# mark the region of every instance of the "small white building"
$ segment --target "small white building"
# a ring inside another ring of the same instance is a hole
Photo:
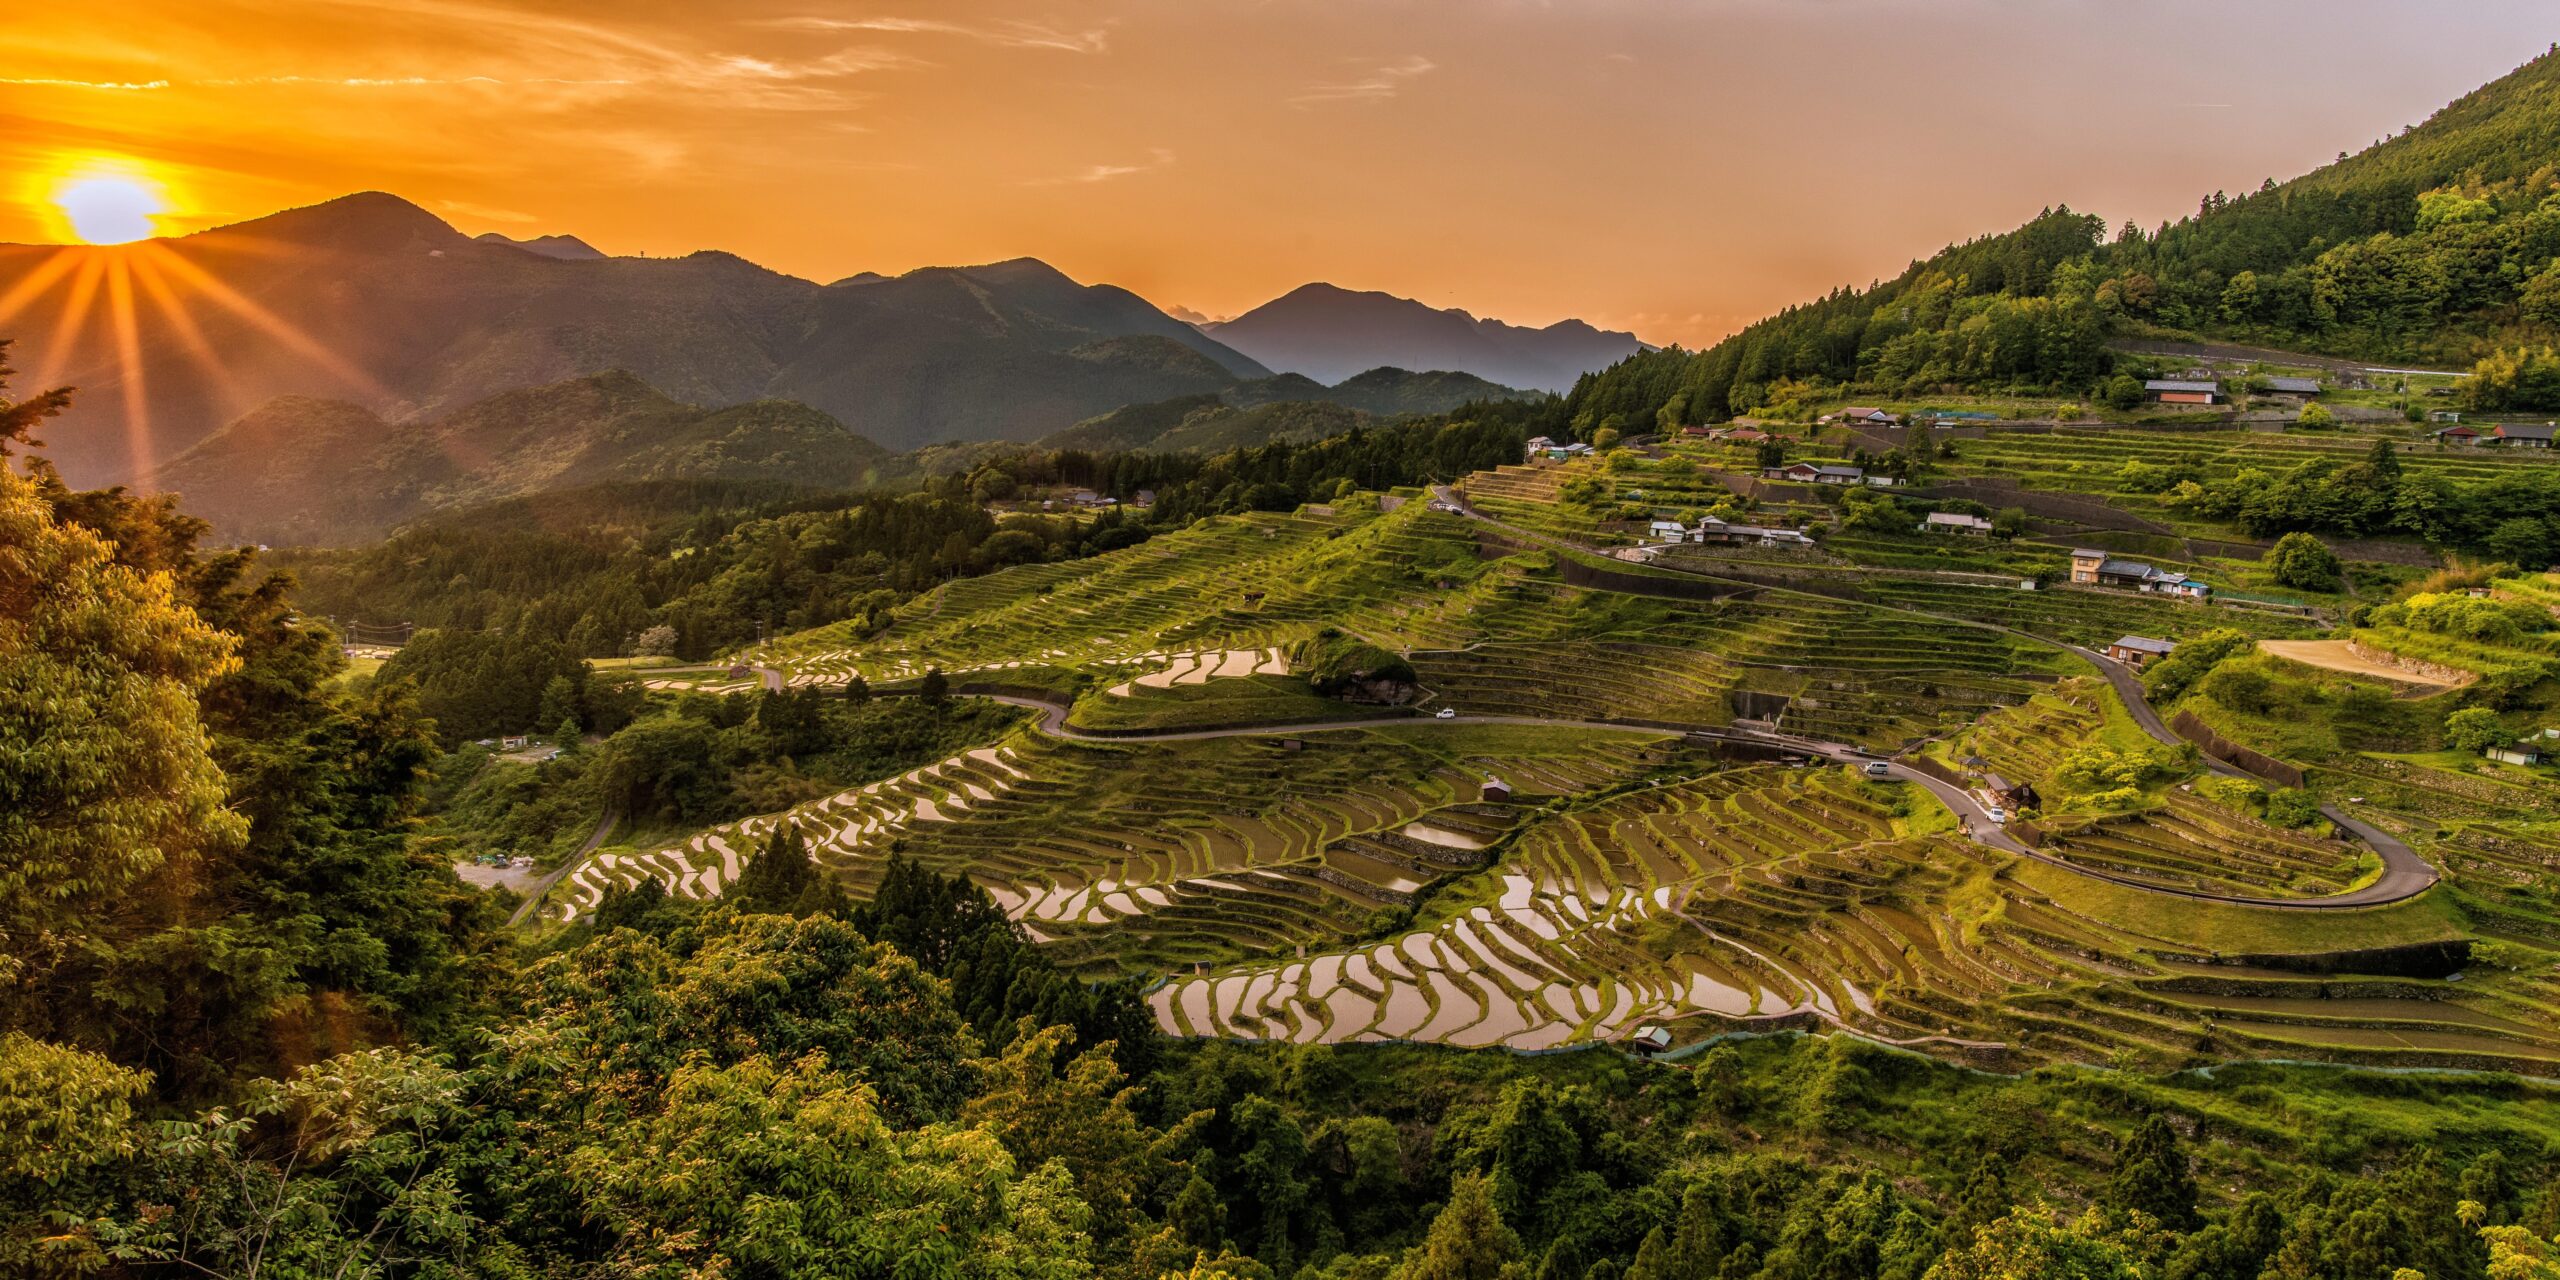
[[[1818,464],[1799,462],[1780,467],[1763,469],[1764,478],[1799,483],[1842,485],[1855,485],[1868,482],[1864,470],[1853,466]]]
[[[1946,512],[1931,512],[1923,522],[1924,531],[1936,534],[1959,534],[1971,536],[1988,536],[1992,531],[1992,521],[1970,514]]]
[[[1657,519],[1650,522],[1649,531],[1652,537],[1666,542],[1677,543],[1686,541],[1687,528],[1678,521]]]

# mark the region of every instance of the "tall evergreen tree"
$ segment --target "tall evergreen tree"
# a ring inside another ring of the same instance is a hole
[[[2138,1212],[2147,1215],[2169,1230],[2184,1232],[2198,1227],[2197,1192],[2188,1156],[2178,1135],[2165,1117],[2154,1112],[2141,1123],[2119,1149],[2116,1166],[2101,1200],[2105,1207],[2120,1214]]]
[[[1422,1246],[1398,1273],[1398,1280],[1501,1280],[1507,1269],[1522,1261],[1522,1243],[1497,1210],[1491,1180],[1482,1174],[1461,1174],[1453,1181],[1450,1199],[1433,1222]]]

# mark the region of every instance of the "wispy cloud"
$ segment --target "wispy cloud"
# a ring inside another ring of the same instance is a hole
[[[536,215],[508,209],[455,200],[443,200],[435,203],[444,211],[474,220],[518,224],[528,224],[541,221]]]
[[[0,77],[0,86],[60,88],[107,91],[149,91],[170,88],[171,81],[166,80],[135,82],[95,81],[61,78],[25,77]]]
[[[1358,73],[1345,79],[1316,82],[1288,99],[1292,105],[1303,108],[1333,103],[1380,101],[1396,97],[1408,83],[1437,69],[1437,64],[1422,55],[1412,55],[1398,60],[1366,64]]]
[[[1093,184],[1159,170],[1172,166],[1177,158],[1171,149],[1153,148],[1147,161],[1141,163],[1095,164],[1063,176],[1028,180],[1027,185],[1043,186]]]
[[[1107,52],[1109,32],[1106,28],[1072,30],[1039,23],[1016,21],[974,24],[938,19],[892,17],[846,18],[803,16],[770,20],[762,25],[792,30],[947,35],[1010,47],[1094,54]]]

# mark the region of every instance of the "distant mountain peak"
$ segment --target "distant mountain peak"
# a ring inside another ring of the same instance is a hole
[[[397,195],[368,190],[214,229],[199,235],[253,238],[311,248],[374,251],[390,250],[418,244],[441,248],[466,242],[467,237],[430,211]]]
[[[1542,329],[1519,326],[1374,290],[1356,290],[1322,281],[1306,284],[1233,320],[1201,326],[1204,332],[1275,370],[1298,372],[1332,384],[1380,366],[1465,373],[1505,386],[1557,391],[1568,389],[1581,374],[1606,367],[1643,348],[1634,335],[1600,330],[1578,320],[1561,321]]]
[[[574,235],[550,234],[524,239],[513,238],[492,230],[474,238],[478,241],[516,248],[541,256],[564,260],[598,260],[608,256]]]
[[[1036,283],[1085,287],[1064,272],[1040,259],[1032,257],[1019,257],[988,264],[955,268],[956,273],[991,284],[1013,286]]]

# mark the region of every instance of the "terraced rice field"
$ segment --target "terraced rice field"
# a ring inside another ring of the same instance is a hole
[[[1402,935],[1174,979],[1149,997],[1169,1033],[1317,1042],[1404,1040],[1528,1049],[1623,1036],[1641,1022],[1697,1023],[1700,1029],[1831,1024],[2008,1069],[2051,1060],[2174,1062],[2286,1043],[2293,1052],[2374,1062],[2458,1059],[2524,1065],[2560,1057],[2560,1031],[2529,1002],[2479,989],[2452,994],[2440,983],[2324,979],[2186,962],[2174,940],[2124,931],[1998,873],[1998,857],[1961,839],[1900,836],[1885,804],[1844,772],[1752,767],[1625,793],[1526,826],[1501,864],[1440,896],[1427,923]],[[2351,989],[2373,1002],[2316,1004]]]
[[[1314,1041],[1410,1040],[1533,1049],[1626,1035],[1639,1021],[1677,1019],[1704,1029],[1831,1024],[2005,1069],[2057,1060],[2182,1064],[2256,1052],[2411,1065],[2560,1064],[2560,994],[2548,976],[2442,981],[2303,975],[2212,962],[2235,931],[2225,908],[2159,896],[1943,834],[1951,819],[1918,789],[1870,785],[1847,771],[1722,764],[1660,732],[1427,724],[1176,741],[1070,741],[1027,730],[907,774],[650,851],[601,856],[561,888],[559,915],[588,910],[607,884],[655,876],[683,896],[715,896],[777,821],[800,825],[821,863],[863,893],[892,853],[970,877],[1077,973],[1165,977],[1149,1001],[1169,1032]],[[1221,518],[1074,566],[1028,566],[946,586],[910,604],[878,635],[837,627],[777,641],[755,656],[808,683],[944,672],[1081,687],[1078,724],[1292,723],[1312,705],[1284,655],[1328,626],[1410,654],[1432,705],[1481,714],[1698,726],[1752,714],[1814,737],[1887,746],[1955,734],[1937,754],[2018,780],[2047,779],[2067,747],[2117,730],[2081,666],[2033,639],[1857,602],[1772,590],[1695,603],[1569,587],[1549,555],[1480,549],[1478,524],[1411,503],[1392,513]],[[2057,829],[2046,853],[2117,879],[2271,897],[2333,893],[2364,872],[2354,853],[2175,795],[2158,811]],[[2175,637],[2216,625],[2297,635],[2290,619],[2146,599],[1873,579],[1873,601],[2094,643],[2128,632]],[[2412,793],[2466,818],[2437,848],[2463,884],[2509,895],[2518,919],[2550,916],[2543,813],[2500,829],[2494,783],[2364,761],[2353,778],[2379,798]],[[1481,505],[1553,522],[1555,470],[1510,468],[1469,481]],[[2385,939],[2443,937],[2445,918],[2424,903],[2385,909],[2356,928]]]
[[[2265,824],[2188,795],[2171,793],[2161,809],[2071,824],[2046,823],[2041,852],[2093,871],[2143,883],[2229,895],[2276,898],[2329,896],[2354,887],[2370,857],[2351,844],[2333,839],[2316,839]]]
[[[1014,916],[1082,964],[1149,971],[1336,938],[1440,876],[1471,866],[1511,823],[1512,810],[1478,801],[1484,778],[1498,775],[1523,795],[1572,794],[1630,776],[1679,754],[1655,735],[1439,728],[1335,732],[1293,740],[1242,738],[1162,744],[1089,744],[1024,734],[788,811],[721,826],[660,850],[602,855],[568,878],[558,915],[570,919],[592,907],[608,884],[658,878],[677,897],[715,897],[779,821],[799,825],[818,863],[863,890],[891,851],[974,878]]]

